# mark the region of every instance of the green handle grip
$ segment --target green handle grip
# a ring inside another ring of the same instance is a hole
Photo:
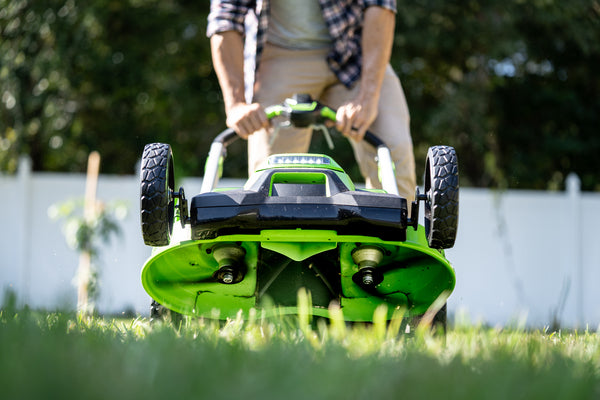
[[[278,116],[282,115],[286,109],[284,106],[280,105],[271,105],[273,106],[266,107],[265,112],[267,116],[268,120]]]
[[[328,119],[332,121],[336,121],[336,111],[328,107],[324,106],[321,110],[321,114],[323,117]]]

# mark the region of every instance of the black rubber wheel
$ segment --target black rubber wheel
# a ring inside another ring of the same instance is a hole
[[[434,146],[429,148],[427,156],[424,181],[425,201],[424,224],[429,246],[436,249],[446,249],[454,246],[457,232],[459,201],[459,179],[457,157],[454,148],[449,146]]]
[[[174,215],[175,211],[173,194],[174,190],[173,158],[171,148],[168,144],[158,143],[153,143],[145,146],[142,159],[140,176],[141,184],[140,204],[141,208],[141,225],[143,238],[146,245],[153,246],[165,246],[169,244],[173,228]]]

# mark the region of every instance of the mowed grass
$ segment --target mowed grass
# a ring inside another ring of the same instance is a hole
[[[494,329],[462,325],[451,327],[445,338],[431,335],[426,328],[411,335],[400,335],[396,324],[386,324],[378,320],[372,325],[347,326],[339,320],[311,323],[305,317],[264,319],[256,315],[223,323],[206,320],[187,320],[178,328],[169,323],[151,324],[147,318],[127,319],[83,318],[67,313],[46,313],[5,309],[0,312],[0,399],[7,399],[286,399],[600,399],[600,340],[597,333],[588,332],[554,333],[516,329]]]

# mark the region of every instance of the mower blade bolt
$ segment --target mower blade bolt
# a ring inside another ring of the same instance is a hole
[[[243,262],[246,252],[240,245],[231,243],[222,243],[213,247],[211,252],[218,264],[219,268],[213,277],[219,282],[226,284],[232,284],[240,282],[244,276],[245,266]]]
[[[366,286],[372,286],[374,283],[374,279],[372,274],[368,272],[367,272],[363,275],[362,279],[362,283]]]
[[[229,284],[233,283],[234,279],[234,277],[232,273],[230,272],[226,272],[225,274],[224,272],[222,279],[223,283],[228,284]]]

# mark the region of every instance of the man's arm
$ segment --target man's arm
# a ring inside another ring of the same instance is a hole
[[[260,129],[269,125],[265,112],[259,104],[247,104],[245,98],[244,73],[243,40],[242,35],[236,31],[227,31],[214,34],[210,38],[213,63],[223,95],[227,119],[226,124],[240,136],[245,139],[251,134]]]
[[[376,118],[381,88],[386,68],[391,56],[395,23],[395,15],[393,11],[372,5],[365,10],[361,45],[363,58],[359,93],[357,97],[348,103],[338,108],[336,126],[345,136],[358,141],[362,140],[366,131]],[[353,132],[352,127],[358,128]]]

